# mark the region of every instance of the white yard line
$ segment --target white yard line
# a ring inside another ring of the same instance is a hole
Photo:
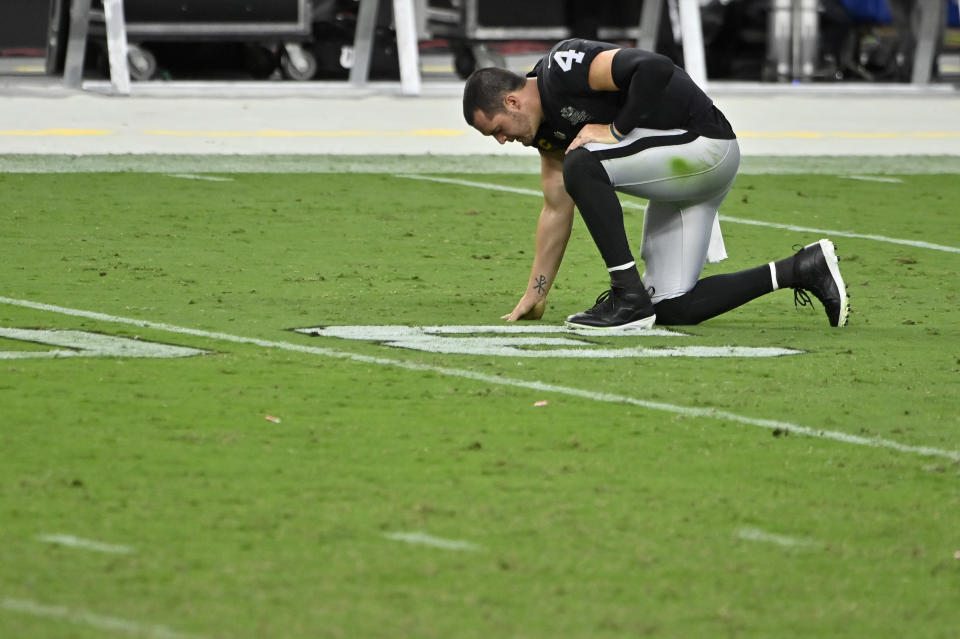
[[[598,392],[572,387],[487,374],[469,370],[438,366],[412,361],[369,356],[327,348],[241,336],[101,313],[0,296],[0,303],[106,322],[124,324],[210,339],[309,354],[364,363],[468,379],[489,384],[534,390],[540,393],[553,393],[608,403],[624,404],[691,417],[709,418],[850,444],[894,450],[903,453],[944,458],[960,462],[960,452],[932,447],[907,445],[892,440],[865,437],[837,431],[824,430],[776,420],[754,418],[722,410],[684,406],[635,398],[629,396]]]
[[[469,542],[458,540],[453,540],[436,537],[422,532],[395,532],[393,533],[384,533],[383,536],[388,539],[394,540],[416,545],[422,545],[449,550],[472,551],[480,550],[480,547],[475,544]]]
[[[218,182],[231,182],[235,181],[234,178],[219,177],[193,174],[180,173],[176,174],[166,174],[167,177],[205,181]]]
[[[139,637],[146,637],[154,639],[199,639],[194,635],[189,635],[178,632],[161,625],[145,624],[130,620],[97,614],[81,609],[73,609],[63,606],[49,605],[27,600],[5,598],[0,601],[0,609],[27,614],[39,617],[54,618],[105,631],[120,632]]]
[[[737,218],[721,215],[719,219],[723,222],[729,222],[809,233],[832,237],[845,237],[859,239],[864,239],[894,244],[903,245],[952,253],[960,253],[960,248],[920,241],[900,239],[877,235],[856,233],[845,231],[804,227],[793,225],[757,221]]]
[[[863,234],[846,231],[806,227],[746,219],[721,215],[720,220],[725,223],[735,223],[809,233],[834,237],[844,237],[870,240],[954,253],[960,253],[960,248],[921,241],[909,240],[888,237],[879,235]],[[533,196],[542,197],[542,192],[532,189],[525,189],[475,181],[411,174],[395,174],[396,178],[423,180],[489,190],[493,190]],[[630,201],[622,201],[623,208],[639,210],[646,210],[644,205]]]
[[[485,189],[539,197],[543,198],[543,193],[539,190],[505,186],[492,183],[479,182],[468,180],[438,177],[426,175],[412,174],[397,174],[392,177],[405,179],[420,180],[477,188]],[[628,201],[624,206],[644,210],[645,206],[636,204]]]
[[[42,542],[105,553],[112,554],[127,554],[134,553],[135,549],[129,546],[110,544],[80,538],[70,535],[56,534],[39,535],[37,539]]]
[[[905,181],[899,178],[875,176],[859,175],[842,175],[838,178],[872,182],[887,183],[901,184]]]
[[[816,542],[808,539],[797,538],[768,532],[760,529],[747,527],[738,530],[737,535],[740,539],[757,542],[770,543],[786,547],[811,547],[821,545]]]

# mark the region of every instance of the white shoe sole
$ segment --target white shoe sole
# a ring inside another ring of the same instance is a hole
[[[565,321],[565,325],[570,328],[581,330],[589,330],[601,332],[613,332],[648,329],[654,326],[656,319],[656,314],[622,325],[610,327],[604,327],[592,326],[570,322],[569,318]]]
[[[840,312],[837,327],[844,327],[847,323],[849,312],[849,299],[847,293],[845,284],[839,270],[838,260],[833,242],[827,239],[822,239],[817,242],[810,245],[819,244],[824,255],[829,271],[840,294]]]

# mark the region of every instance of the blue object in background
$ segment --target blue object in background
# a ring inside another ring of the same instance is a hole
[[[889,24],[892,20],[890,13],[885,0],[842,0],[842,3],[847,10],[852,20],[859,23],[866,23]]]
[[[880,24],[890,24],[892,20],[886,0],[841,0],[854,22]],[[948,0],[947,21],[949,27],[960,27],[960,8],[958,8],[958,0]]]

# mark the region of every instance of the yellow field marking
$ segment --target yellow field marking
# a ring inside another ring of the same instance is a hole
[[[110,130],[94,129],[74,129],[57,128],[53,129],[25,130],[0,130],[0,136],[98,136],[110,134],[114,132]]]
[[[849,133],[838,133],[834,134],[834,137],[843,138],[868,139],[890,139],[902,137],[902,134],[892,133],[851,132]]]
[[[737,132],[737,136],[740,138],[821,138],[825,137],[825,134],[814,132],[748,132]]]

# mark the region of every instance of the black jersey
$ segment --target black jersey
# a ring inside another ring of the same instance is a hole
[[[527,77],[536,77],[544,118],[536,133],[533,145],[544,151],[565,149],[585,124],[594,123],[608,124],[614,121],[627,99],[626,86],[619,91],[595,91],[589,87],[589,68],[595,57],[603,51],[619,48],[610,44],[580,39],[568,39],[557,44],[535,66]],[[690,131],[700,136],[721,139],[733,139],[735,135],[730,125],[708,96],[698,87],[682,69],[674,67],[673,75],[662,91],[658,108],[636,126],[643,128],[667,130],[678,129]]]

